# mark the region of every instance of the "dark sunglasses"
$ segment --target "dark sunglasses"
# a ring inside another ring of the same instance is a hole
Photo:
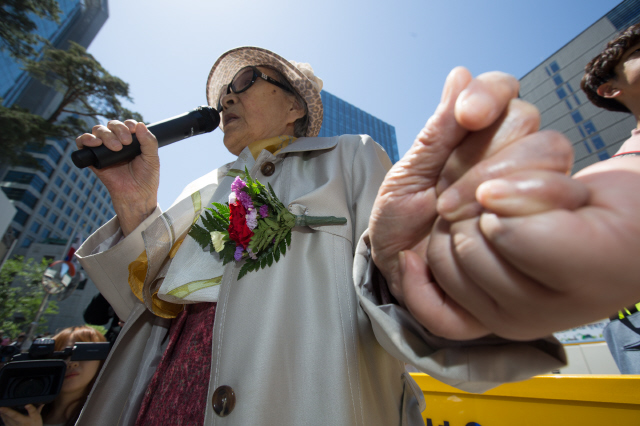
[[[238,71],[231,81],[231,83],[226,86],[226,90],[222,87],[218,101],[217,109],[220,113],[222,110],[222,97],[223,97],[232,92],[238,94],[247,90],[260,78],[290,93],[293,93],[290,89],[281,83],[262,72],[254,66],[248,66]]]

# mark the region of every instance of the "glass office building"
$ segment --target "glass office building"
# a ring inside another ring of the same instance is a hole
[[[580,83],[586,64],[604,49],[607,42],[616,37],[619,32],[627,27],[640,21],[640,0],[625,0],[526,75],[520,80],[521,88],[520,94],[523,99],[536,105],[541,112],[541,128],[557,130],[565,134],[573,144],[575,155],[573,173],[598,161],[610,158],[630,135],[630,131],[636,127],[636,121],[632,114],[606,111],[591,104],[580,88]]]
[[[71,162],[70,155],[76,149],[72,139],[47,140],[43,148],[26,148],[39,162],[41,170],[22,167],[0,166],[0,187],[13,204],[17,211],[4,239],[5,245],[10,246],[9,242],[18,237],[18,242],[12,253],[24,255],[33,243],[41,242],[64,241],[71,237],[76,226],[86,232],[90,232],[115,215],[107,192],[90,172],[78,170]],[[59,23],[35,17],[37,33],[46,38],[57,48],[66,48],[69,39],[87,47],[109,16],[107,0],[58,0],[61,11]],[[0,53],[0,91],[5,106],[18,105],[29,108],[33,113],[39,114],[57,105],[58,93],[53,89],[42,85],[20,69],[20,64],[5,51]]]
[[[27,148],[40,163],[41,170],[23,167],[10,167],[0,164],[0,186],[17,210],[1,242],[8,249],[12,247],[11,255],[21,255],[38,260],[44,257],[53,260],[62,258],[65,245],[76,231],[86,236],[115,215],[108,192],[88,169],[80,170],[73,165],[70,157],[75,148],[74,140],[61,139],[47,141],[43,149]],[[57,0],[61,11],[59,23],[35,18],[38,27],[36,32],[47,39],[57,48],[66,48],[70,39],[87,48],[108,17],[108,0]],[[21,70],[19,64],[5,52],[0,52],[0,94],[4,99],[4,106],[18,105],[45,117],[58,105],[60,94],[53,89],[42,85]],[[66,299],[58,302],[59,314],[47,319],[50,332],[83,323],[83,311],[98,291],[90,280],[83,280],[80,287]],[[1,215],[9,215],[10,211],[2,210]]]
[[[339,98],[324,90],[321,93],[324,111],[324,116],[322,126],[320,130],[319,136],[324,137],[335,136],[345,134],[368,134],[378,143],[384,148],[393,163],[397,162],[399,159],[395,128],[381,120]]]

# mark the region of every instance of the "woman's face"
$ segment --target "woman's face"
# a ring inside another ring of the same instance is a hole
[[[61,393],[68,393],[83,392],[96,375],[100,367],[100,361],[96,360],[91,361],[68,361],[65,377],[61,389]],[[73,346],[75,342],[71,341],[66,346]]]
[[[250,88],[239,94],[231,93],[221,98],[223,109],[221,114],[222,128],[224,135],[224,143],[227,149],[235,155],[239,155],[241,151],[251,143],[255,141],[286,134],[293,135],[293,123],[299,118],[304,117],[304,112],[293,97],[280,88],[262,79],[258,78]],[[278,79],[275,71],[262,67],[257,68],[274,79]]]

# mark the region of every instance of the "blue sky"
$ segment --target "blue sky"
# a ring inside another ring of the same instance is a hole
[[[209,70],[219,55],[232,48],[245,45],[265,47],[289,59],[311,64],[329,92],[395,126],[400,156],[407,151],[416,135],[436,107],[446,75],[454,66],[465,65],[474,75],[493,70],[505,71],[520,78],[618,4],[620,0],[494,0],[402,1],[326,0],[319,2],[276,0],[262,2],[245,0],[109,0],[109,18],[88,49],[108,71],[129,83],[134,102],[132,108],[142,113],[148,123],[174,116],[206,103],[205,85]],[[233,158],[222,145],[222,132],[217,131],[161,148],[161,178],[159,202],[166,210],[187,183]]]

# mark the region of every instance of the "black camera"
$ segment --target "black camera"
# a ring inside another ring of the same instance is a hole
[[[107,358],[109,351],[109,342],[97,343],[78,342],[72,347],[65,348],[64,351],[54,351],[54,339],[36,339],[27,352],[14,355],[9,362],[0,369],[0,407],[19,407],[28,404],[45,404],[53,401],[60,391],[66,372],[66,360],[78,361],[95,360],[103,360]]]

